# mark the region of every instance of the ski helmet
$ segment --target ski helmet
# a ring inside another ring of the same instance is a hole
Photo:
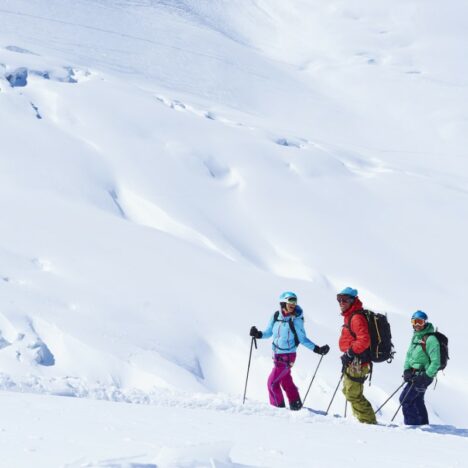
[[[419,311],[414,312],[411,318],[412,319],[421,319],[425,321],[429,320],[428,319],[428,317],[426,313],[420,310],[417,310]]]
[[[358,292],[356,289],[349,287],[347,287],[341,291],[338,295],[346,295],[355,298],[358,296]]]
[[[292,302],[297,302],[297,295],[293,292],[289,291],[285,291],[287,292],[284,292],[280,295],[279,300],[280,303],[285,302],[283,303]]]

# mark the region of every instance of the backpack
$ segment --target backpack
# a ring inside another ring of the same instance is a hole
[[[297,347],[298,346],[300,342],[292,319],[285,320],[281,320],[277,317],[279,317],[279,311],[276,311],[274,314],[274,322],[278,322],[276,321],[283,322],[288,321],[291,331],[293,334],[295,342],[295,346]],[[302,319],[303,321],[303,316]]]
[[[346,327],[354,338],[356,338],[356,334],[350,329],[351,320],[355,314],[361,314],[367,319],[371,343],[369,350],[369,356],[372,362],[379,363],[385,361],[389,363],[392,361],[395,353],[392,341],[391,330],[386,314],[375,313],[369,310],[360,310],[352,313],[347,326]]]
[[[443,333],[436,331],[437,332],[425,334],[421,341],[421,346],[424,352],[427,354],[426,349],[426,341],[429,336],[435,336],[439,342],[440,346],[440,365],[438,370],[444,370],[447,365],[449,357],[448,348],[448,339]]]

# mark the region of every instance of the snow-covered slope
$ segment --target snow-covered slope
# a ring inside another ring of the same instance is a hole
[[[399,385],[404,354],[411,334],[409,314],[420,307],[450,338],[451,359],[445,375],[427,396],[432,422],[464,426],[468,416],[468,380],[464,358],[464,307],[467,224],[467,127],[466,2],[456,0],[441,8],[437,1],[219,1],[3,0],[0,6],[0,377],[4,389],[138,401],[156,390],[240,394],[243,389],[249,346],[248,328],[253,324],[264,327],[282,290],[295,289],[305,312],[310,339],[331,346],[309,397],[312,407],[324,410],[339,377],[337,340],[341,323],[334,294],[347,284],[358,288],[366,306],[389,314],[398,353],[394,363],[377,367],[367,395],[376,406]],[[265,380],[270,366],[270,345],[263,341],[254,356],[248,394],[253,399],[266,400]],[[302,348],[294,372],[303,391],[317,363],[317,356]],[[392,400],[380,417],[388,421],[398,405]]]
[[[213,468],[294,467],[331,467],[348,466],[392,468],[396,466],[404,468],[420,467],[463,467],[466,461],[468,431],[448,425],[435,425],[421,429],[393,426],[367,426],[354,421],[319,414],[305,410],[298,413],[274,409],[264,404],[252,403],[247,407],[220,398],[203,407],[195,397],[179,399],[176,406],[156,405],[147,406],[57,397],[5,393],[0,394],[3,416],[0,424],[1,466],[10,467],[127,468]]]

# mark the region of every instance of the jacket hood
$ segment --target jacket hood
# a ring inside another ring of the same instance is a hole
[[[358,311],[363,309],[363,305],[359,298],[357,296],[354,302],[349,309],[344,312],[341,312],[341,314],[345,319],[349,317],[353,312]]]

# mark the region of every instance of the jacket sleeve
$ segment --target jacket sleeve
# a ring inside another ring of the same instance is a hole
[[[432,336],[427,337],[426,344],[426,352],[429,358],[430,362],[429,366],[426,368],[425,372],[429,377],[433,378],[435,377],[440,366],[440,344],[438,340],[435,336],[431,335]]]
[[[265,338],[269,338],[272,336],[273,332],[273,327],[275,322],[274,317],[274,313],[271,317],[266,329],[263,331],[262,332],[262,339]]]
[[[315,343],[312,342],[306,335],[306,333],[304,327],[304,322],[303,318],[297,318],[295,319],[294,320],[294,327],[295,327],[298,338],[301,344],[312,350],[316,347]]]
[[[351,329],[356,336],[355,340],[351,344],[351,348],[354,353],[358,354],[362,353],[369,348],[371,343],[370,338],[367,320],[361,313],[354,315],[350,324]]]
[[[411,341],[408,349],[406,355],[404,365],[404,370],[406,370],[412,368],[411,357],[412,355],[413,345],[412,341]]]

